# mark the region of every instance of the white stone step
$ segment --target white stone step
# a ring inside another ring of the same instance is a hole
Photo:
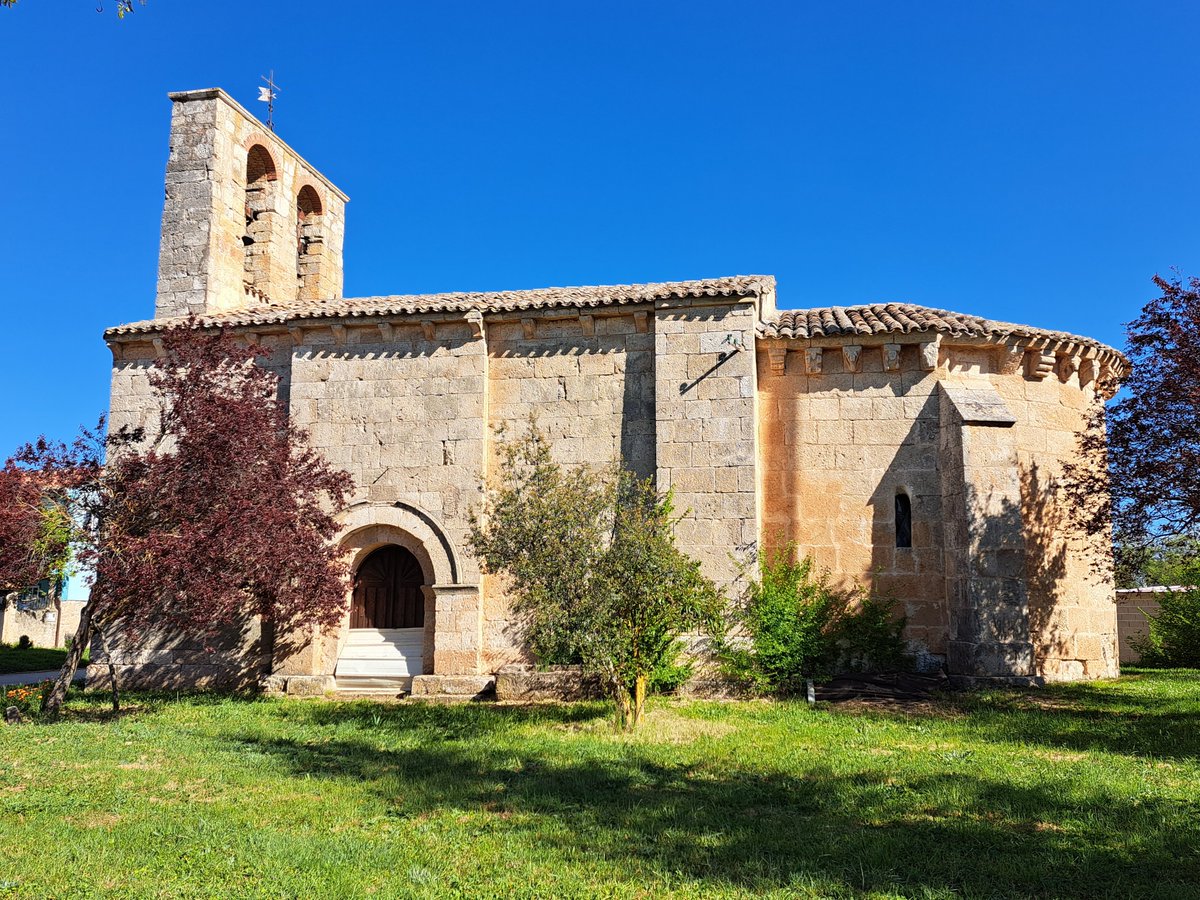
[[[392,695],[407,694],[411,691],[412,676],[351,675],[349,676],[338,674],[335,679],[337,692],[342,693],[384,694]]]
[[[377,659],[355,660],[339,659],[335,672],[335,677],[340,678],[344,676],[378,676],[403,677],[421,674],[422,662],[419,657],[415,660],[407,658],[381,660]]]
[[[386,645],[409,644],[415,640],[419,642],[424,640],[424,628],[410,628],[408,629],[350,629],[344,646],[351,647],[380,646]]]
[[[335,671],[335,676],[341,678],[346,676],[361,677],[367,676],[402,677],[420,674],[424,671],[423,651],[424,647],[424,628],[383,630],[371,629],[356,629],[351,631],[342,649]]]

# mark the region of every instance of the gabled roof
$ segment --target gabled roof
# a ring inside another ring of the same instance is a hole
[[[474,311],[488,313],[576,307],[585,308],[644,303],[664,300],[709,297],[761,297],[774,291],[774,277],[751,275],[701,280],[625,285],[582,286],[481,293],[445,293],[421,295],[400,295],[283,303],[264,302],[257,306],[198,317],[197,326],[259,326],[315,319]],[[105,338],[125,334],[150,333],[188,322],[186,318],[162,318],[108,328]]]
[[[503,313],[559,308],[593,308],[702,297],[763,297],[774,293],[776,283],[772,276],[752,275],[711,279],[640,284],[556,287],[529,290],[398,295],[275,303],[263,298],[258,305],[197,317],[196,327],[231,326],[249,327],[279,325],[323,319],[446,313]],[[757,336],[766,339],[805,339],[936,332],[954,336],[1001,340],[1040,340],[1094,348],[1124,362],[1124,357],[1116,350],[1090,338],[906,303],[890,303],[788,310],[770,313],[757,325]],[[125,335],[150,334],[189,322],[185,317],[146,320],[107,329],[105,339]]]

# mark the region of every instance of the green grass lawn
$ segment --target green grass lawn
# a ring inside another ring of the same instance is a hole
[[[0,644],[0,674],[8,674],[57,669],[61,668],[66,658],[66,650],[39,648],[19,649],[13,644]]]
[[[64,724],[0,729],[0,897],[389,897],[432,896],[561,897],[737,896],[755,893],[805,897],[1200,897],[1200,673],[1174,670],[1032,692],[959,695],[925,708],[892,711],[785,703],[655,702],[643,732],[631,738],[614,733],[605,707],[592,704],[537,707],[387,705],[312,701],[130,697],[136,709],[112,720],[101,697],[74,699]]]

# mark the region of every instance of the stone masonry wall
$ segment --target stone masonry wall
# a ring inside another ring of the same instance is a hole
[[[310,432],[310,442],[335,466],[350,473],[356,486],[352,505],[389,506],[403,503],[431,516],[455,548],[459,584],[479,584],[479,572],[473,560],[464,552],[469,510],[479,504],[485,446],[486,359],[483,345],[463,320],[345,328],[341,342],[327,329],[305,330],[291,360],[291,421]],[[462,660],[443,655],[443,663],[465,672],[477,671],[477,654],[478,634],[463,643]],[[338,651],[330,647],[323,668],[330,669]],[[480,631],[478,621],[455,626]],[[425,571],[426,582],[432,584],[436,573]],[[439,622],[438,630],[445,630],[451,623]]]
[[[1166,592],[1180,589],[1166,586],[1157,586],[1138,589],[1121,589],[1116,592],[1117,622],[1119,645],[1119,664],[1137,665],[1141,660],[1141,653],[1135,648],[1135,643],[1146,638],[1149,633],[1148,617],[1156,617],[1161,610],[1160,597]]]
[[[1080,384],[1080,373],[1049,356],[1037,379],[1020,374],[990,376],[1017,420],[1013,428],[1016,461],[1021,481],[1022,513],[1028,550],[1026,578],[1029,592],[1031,634],[1039,673],[1049,681],[1116,676],[1118,670],[1115,599],[1107,535],[1081,536],[1071,527],[1060,485],[1063,463],[1078,458],[1077,438],[1091,403],[1095,402],[1094,383]]]
[[[585,463],[601,467],[620,458],[627,467],[644,477],[655,474],[655,369],[653,319],[649,309],[623,309],[617,315],[528,316],[522,319],[494,321],[487,324],[489,459],[494,457],[497,428],[505,427],[513,437],[523,434],[530,415],[536,416],[539,427],[550,440],[555,459],[568,467]],[[500,579],[485,577],[483,595],[484,671],[496,671],[503,665],[525,659]]]
[[[758,488],[756,472],[757,414],[754,340],[758,311],[752,302],[711,304],[682,300],[658,305],[655,313],[656,423],[658,482],[660,489],[673,489],[676,514],[683,516],[675,529],[681,548],[701,562],[702,570],[719,584],[735,592],[740,566],[759,541]]]

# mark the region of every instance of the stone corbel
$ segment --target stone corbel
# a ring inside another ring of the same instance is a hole
[[[258,345],[259,341],[258,342],[259,334],[255,331],[251,330],[244,332],[244,335],[248,345],[253,346]]]
[[[521,321],[524,337],[527,340],[533,340],[536,335],[536,321],[532,318],[522,318]]]
[[[649,311],[634,311],[633,316],[636,331],[640,333],[645,333],[648,331],[649,319]]]
[[[822,373],[823,355],[823,348],[815,347],[805,348],[805,372],[809,375],[818,375]]]
[[[108,345],[114,360],[118,360],[124,358],[124,345],[120,342],[114,341],[107,344]]]
[[[302,327],[294,326],[288,329],[294,345],[300,345],[304,343],[304,331]]]
[[[152,340],[156,358],[161,358],[165,356],[165,347],[163,337],[154,337]]]
[[[473,338],[478,339],[483,337],[483,316],[481,311],[477,310],[471,310],[466,313],[465,319],[471,330]]]
[[[1005,345],[1000,352],[1000,361],[999,370],[1002,375],[1014,375],[1020,371],[1025,359],[1025,347],[1016,345]]]
[[[435,324],[432,320],[424,319],[420,323],[424,339],[427,341],[434,341],[436,335]]]
[[[856,373],[861,372],[862,358],[861,360],[862,349],[862,345],[842,345],[843,370],[847,373]]]
[[[1085,387],[1096,381],[1098,373],[1098,368],[1097,361],[1092,358],[1085,358],[1080,362],[1079,369],[1079,376],[1080,388]]]
[[[335,323],[330,326],[332,334],[336,344],[341,345],[346,344],[347,331],[346,326],[341,323]]]
[[[939,334],[933,341],[923,342],[918,345],[920,362],[921,369],[925,371],[933,371],[938,367],[941,338]]]
[[[768,359],[770,372],[775,375],[785,375],[788,350],[786,346],[778,345],[770,345],[768,348]]]
[[[901,345],[894,343],[886,343],[882,345],[883,367],[885,371],[899,371],[901,364]]]
[[[1060,382],[1066,383],[1079,368],[1076,360],[1073,355],[1061,355],[1056,358],[1056,363],[1055,368]]]
[[[394,329],[391,322],[379,322],[378,327],[382,340],[388,343],[392,342],[394,335]]]
[[[1029,353],[1026,360],[1026,377],[1032,380],[1042,381],[1054,370],[1057,360],[1054,354],[1043,350]]]
[[[595,335],[595,319],[593,315],[580,312],[579,319],[583,335],[590,337]]]

